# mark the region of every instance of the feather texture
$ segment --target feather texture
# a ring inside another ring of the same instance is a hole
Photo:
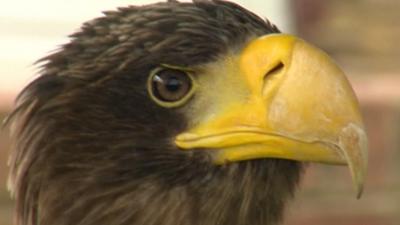
[[[152,69],[161,63],[185,66],[191,66],[204,64],[229,51],[239,50],[247,40],[264,34],[278,32],[276,27],[234,3],[216,0],[210,1],[198,0],[184,3],[173,1],[142,6],[132,6],[104,13],[103,17],[84,23],[80,31],[71,35],[71,41],[52,54],[39,61],[42,65],[40,76],[23,90],[17,100],[17,105],[9,120],[12,124],[15,146],[10,159],[10,187],[16,200],[16,225],[180,225],[216,225],[275,224],[281,219],[285,201],[292,196],[301,172],[301,164],[296,162],[276,159],[260,160],[217,166],[212,163],[208,151],[180,151],[169,140],[186,127],[185,118],[182,111],[161,108],[148,99],[146,88],[147,76]]]

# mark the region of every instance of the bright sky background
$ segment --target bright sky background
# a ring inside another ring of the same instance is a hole
[[[114,9],[119,6],[147,4],[149,3],[158,2],[158,0],[71,0],[67,1],[63,0],[0,0],[0,106],[9,105],[12,100],[19,90],[35,77],[36,68],[33,64],[36,60],[46,55],[53,50],[59,45],[68,42],[67,35],[77,30],[83,22],[102,15],[101,11]],[[281,30],[286,31],[291,30],[290,20],[286,1],[282,0],[278,1],[274,0],[232,0],[264,17],[266,17],[279,26]]]

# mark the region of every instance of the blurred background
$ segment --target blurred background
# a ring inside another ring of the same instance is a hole
[[[296,34],[328,52],[347,73],[362,106],[369,137],[370,145],[369,169],[364,194],[360,200],[356,200],[347,168],[321,165],[310,165],[294,202],[288,209],[285,225],[400,225],[400,44],[400,1],[396,0],[256,0],[236,0],[240,4],[277,24],[284,32]],[[118,6],[135,5],[157,2],[146,0],[87,0],[83,1],[77,0],[64,1],[60,0],[10,1],[0,0],[0,121],[11,110],[13,100],[20,89],[35,77],[37,69],[32,63],[69,40],[67,35],[77,30],[82,22],[101,15],[101,11],[114,9]],[[10,145],[6,128],[0,134],[0,225],[11,225],[13,203],[6,189],[7,170],[6,163]]]

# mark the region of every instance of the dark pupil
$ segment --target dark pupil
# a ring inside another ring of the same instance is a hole
[[[165,85],[166,89],[171,92],[175,92],[179,90],[182,84],[181,81],[174,76],[166,78]]]

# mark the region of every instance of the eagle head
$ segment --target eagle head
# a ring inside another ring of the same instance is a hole
[[[315,162],[349,165],[357,190],[360,194],[366,165],[366,138],[356,98],[343,73],[326,54],[302,40],[293,36],[280,33],[277,27],[234,3],[218,0],[194,0],[190,2],[171,1],[141,6],[131,6],[108,12],[102,17],[86,22],[79,31],[71,35],[71,40],[57,51],[41,60],[42,65],[39,76],[22,91],[17,100],[16,108],[10,117],[15,145],[10,158],[10,188],[16,200],[16,225],[187,225],[214,225],[277,224],[281,219],[285,203],[293,194],[301,174],[303,162]]]

